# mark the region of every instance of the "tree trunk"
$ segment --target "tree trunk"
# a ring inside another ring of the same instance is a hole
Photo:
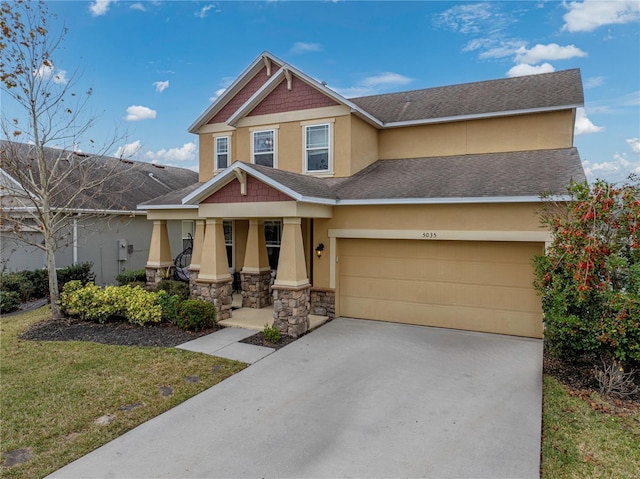
[[[58,303],[59,297],[59,293],[55,257],[55,252],[51,242],[46,240],[46,257],[48,274],[49,284],[49,295],[52,314],[53,319],[55,320],[64,319]]]

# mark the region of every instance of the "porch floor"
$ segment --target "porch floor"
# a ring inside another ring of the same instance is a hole
[[[264,329],[265,324],[273,325],[273,305],[261,309],[249,308],[245,308],[241,307],[242,300],[240,294],[234,294],[232,305],[233,309],[231,318],[226,320],[219,321],[219,325],[227,327],[235,327],[260,331]],[[310,325],[310,330],[314,329],[328,321],[328,316],[309,315]]]

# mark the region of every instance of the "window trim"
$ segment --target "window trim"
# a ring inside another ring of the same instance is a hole
[[[273,148],[272,146],[273,154],[273,163],[272,168],[277,169],[277,150],[278,142],[276,133],[279,127],[268,127],[270,128],[255,129],[251,129],[251,162],[254,164],[258,164],[255,160],[255,154],[256,156],[255,147],[255,134],[260,133],[271,132],[273,136]],[[264,152],[257,154],[265,154]]]
[[[214,171],[219,171],[223,170],[228,167],[231,163],[231,136],[215,136],[214,139]],[[223,168],[219,167],[218,156],[219,154],[223,154],[218,152],[218,140],[226,140],[227,145],[227,149],[226,153],[227,157],[227,166]]]
[[[332,152],[333,148],[333,143],[332,139],[333,135],[333,122],[327,121],[319,123],[306,123],[302,124],[303,130],[302,138],[303,146],[303,173],[312,174],[324,175],[333,173],[333,156]],[[326,147],[328,155],[328,161],[327,168],[323,170],[309,170],[308,153],[310,150],[307,143],[307,136],[309,128],[318,127],[322,126],[327,126],[327,145]]]

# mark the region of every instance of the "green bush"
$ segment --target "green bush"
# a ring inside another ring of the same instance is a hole
[[[281,335],[278,329],[274,325],[270,326],[266,323],[263,330],[263,335],[265,340],[269,342],[275,344],[281,341]]]
[[[108,286],[103,289],[92,283],[82,286],[80,281],[72,280],[66,284],[61,295],[60,305],[63,311],[67,314],[80,317],[81,319],[103,323],[113,317],[122,317],[134,324],[142,325],[161,321],[162,315],[162,309],[159,303],[157,293],[147,291],[140,287],[118,286]]]
[[[181,298],[176,295],[169,295],[165,290],[161,290],[157,292],[158,296],[158,302],[161,308],[162,312],[162,319],[169,322],[176,323],[177,313],[178,315],[178,309],[181,302]]]
[[[189,299],[182,302],[178,308],[177,314],[175,322],[180,328],[192,331],[196,331],[212,327],[216,324],[216,310],[214,304],[201,300],[193,299]]]
[[[189,299],[190,293],[189,283],[173,280],[161,280],[155,287],[156,291],[164,291],[170,295],[177,295],[183,300]]]
[[[0,278],[0,291],[9,292],[13,292],[17,294],[21,302],[25,302],[32,299],[34,291],[33,283],[22,273],[14,273],[2,274]]]
[[[58,269],[57,272],[58,286],[60,291],[63,291],[64,285],[68,282],[74,280],[79,280],[84,285],[93,282],[95,279],[95,274],[91,271],[93,264],[90,262],[81,263],[67,267]]]
[[[33,298],[45,298],[49,296],[49,287],[48,272],[46,268],[29,271],[22,271],[21,273],[32,283],[33,287]]]
[[[18,309],[21,303],[21,300],[19,294],[13,291],[0,291],[0,313],[9,313]]]
[[[121,273],[117,275],[115,279],[120,285],[124,285],[136,282],[137,283],[139,282],[146,283],[146,269],[139,269],[137,270],[128,270]]]

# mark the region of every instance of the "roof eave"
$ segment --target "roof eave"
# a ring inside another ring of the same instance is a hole
[[[568,110],[583,107],[584,103],[572,104],[547,107],[533,108],[518,110],[502,111],[482,113],[463,115],[422,119],[384,123],[382,128],[392,128],[452,122],[510,116],[512,116]]]
[[[451,197],[429,198],[385,198],[375,199],[341,199],[336,202],[337,206],[346,205],[398,205],[421,204],[471,204],[494,203],[538,203],[551,200],[558,201],[570,201],[569,195],[555,195],[547,198],[539,196],[498,196],[476,197]]]

